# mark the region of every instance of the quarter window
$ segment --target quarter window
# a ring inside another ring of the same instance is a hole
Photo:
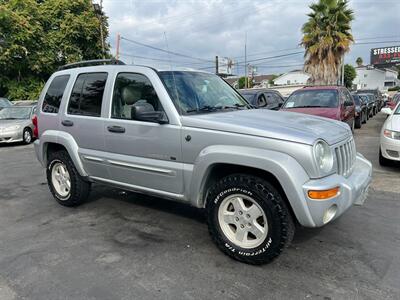
[[[48,113],[58,113],[61,102],[65,89],[70,77],[69,75],[62,75],[54,78],[51,83],[47,91],[43,101],[42,107],[42,111]]]
[[[107,78],[107,73],[85,73],[78,76],[74,85],[71,95],[68,108],[68,114],[79,115],[91,116],[96,117],[100,117],[101,113],[101,109],[104,90]]]
[[[163,111],[161,104],[155,90],[147,77],[143,75],[134,73],[119,73],[116,79],[113,97],[111,118],[135,120],[135,116],[132,112],[134,107],[138,105],[145,105],[154,108],[154,111]]]

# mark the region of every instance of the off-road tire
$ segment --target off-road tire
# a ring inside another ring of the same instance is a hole
[[[25,128],[23,131],[23,142],[24,144],[28,144],[32,143],[33,139],[33,134],[31,129],[29,128]],[[24,137],[26,136],[24,135],[29,134],[29,138]]]
[[[382,155],[381,148],[379,151],[379,164],[382,166],[390,166],[391,162],[392,161],[386,158]]]
[[[259,265],[268,263],[280,255],[284,248],[290,244],[295,232],[295,226],[290,212],[281,195],[275,187],[267,181],[255,176],[240,174],[235,174],[226,177],[215,183],[208,193],[206,206],[208,227],[213,240],[221,251],[235,260],[249,264]],[[264,241],[258,246],[254,248],[243,248],[239,247],[229,240],[223,232],[218,220],[218,213],[220,205],[225,198],[233,194],[240,194],[250,196],[261,208],[265,213],[268,223],[268,233]]]
[[[49,153],[46,171],[48,185],[51,193],[58,203],[64,206],[72,207],[77,206],[83,203],[88,197],[90,192],[90,188],[91,184],[83,179],[79,174],[74,165],[67,151],[63,150],[55,152]],[[59,195],[56,191],[53,185],[52,180],[52,168],[57,161],[63,163],[66,167],[70,175],[71,187],[70,192],[68,196],[64,198]]]

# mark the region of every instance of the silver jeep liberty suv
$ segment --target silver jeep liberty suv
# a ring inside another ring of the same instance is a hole
[[[78,206],[88,197],[91,183],[96,182],[183,202],[206,210],[209,230],[213,240],[224,253],[242,262],[253,264],[267,263],[279,255],[293,237],[296,226],[315,227],[323,226],[341,215],[354,204],[362,204],[365,200],[372,173],[371,163],[357,153],[349,125],[323,118],[294,113],[254,109],[232,88],[218,76],[208,73],[190,70],[176,70],[162,71],[143,66],[125,65],[118,60],[83,62],[65,66],[51,76],[41,93],[35,125],[38,136],[35,146],[37,158],[46,169],[50,191],[59,203],[66,206]]]

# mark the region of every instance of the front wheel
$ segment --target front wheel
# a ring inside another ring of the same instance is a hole
[[[31,143],[33,139],[33,135],[31,129],[29,128],[25,128],[23,131],[23,143],[25,144],[29,144]]]
[[[209,231],[216,245],[227,255],[239,261],[250,264],[264,264],[269,262],[280,255],[285,246],[289,244],[294,234],[295,227],[288,209],[282,197],[275,187],[265,180],[254,176],[242,174],[236,174],[225,177],[214,185],[207,196],[207,218]]]
[[[82,204],[88,197],[90,190],[90,183],[86,181],[80,176],[73,163],[67,151],[58,151],[49,154],[49,157],[46,170],[49,189],[58,203],[64,206],[76,206]]]

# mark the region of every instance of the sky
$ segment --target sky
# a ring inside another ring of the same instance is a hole
[[[111,52],[115,55],[117,34],[121,34],[120,57],[125,63],[146,65],[165,69],[174,66],[202,69],[211,72],[215,72],[215,56],[232,58],[236,63],[233,69],[235,74],[244,75],[245,43],[248,63],[257,66],[257,74],[279,74],[296,69],[301,69],[303,62],[303,49],[299,45],[301,38],[301,27],[307,20],[307,15],[310,11],[309,6],[312,2],[308,0],[239,0],[164,0],[103,0],[103,8],[109,19],[109,23]],[[352,45],[350,53],[346,55],[345,62],[355,65],[356,57],[362,57],[365,63],[369,63],[370,49],[377,47],[400,45],[400,0],[351,0],[349,5],[354,11],[355,19],[352,24],[352,32],[357,44]],[[175,55],[140,45],[134,42],[145,44],[153,47],[183,55]]]

